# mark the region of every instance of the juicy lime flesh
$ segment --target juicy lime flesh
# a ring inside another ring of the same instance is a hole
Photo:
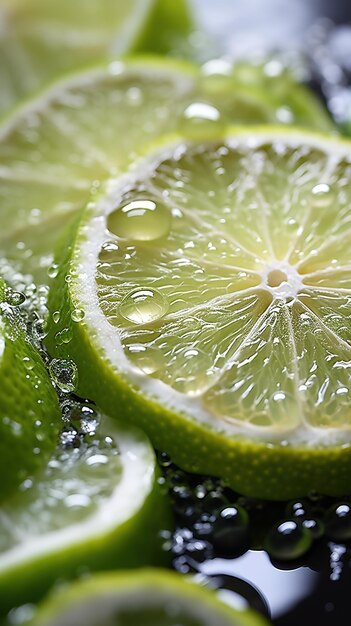
[[[191,66],[158,60],[148,61],[122,62],[116,61],[108,66],[73,77],[57,85],[37,100],[21,110],[0,130],[0,209],[2,217],[2,227],[0,235],[0,251],[2,255],[18,262],[19,270],[33,273],[34,277],[42,279],[52,257],[52,251],[59,236],[71,217],[88,202],[91,191],[96,192],[102,182],[117,175],[135,160],[135,154],[162,133],[180,128],[190,136],[206,133],[216,137],[227,122],[256,122],[274,121],[279,107],[289,97],[284,92],[272,102],[265,96],[269,91],[247,86],[244,81],[236,80],[235,75],[223,76],[202,75]],[[297,111],[294,121],[313,126],[328,125],[323,116],[310,104],[302,115]]]
[[[89,442],[78,448],[64,449],[59,448],[50,460],[46,469],[38,479],[25,483],[23,489],[2,506],[0,517],[0,562],[1,553],[39,538],[47,533],[66,528],[73,524],[82,522],[98,511],[99,507],[108,500],[119,480],[121,465],[118,447],[111,437],[94,435]]]
[[[193,401],[191,407],[210,418],[216,428],[233,427],[235,432],[271,441],[296,441],[312,443],[326,436],[330,443],[347,439],[350,428],[350,405],[351,327],[350,234],[351,214],[350,191],[351,162],[346,149],[339,155],[335,150],[277,138],[252,147],[249,142],[232,139],[225,142],[179,145],[155,159],[152,169],[143,167],[129,180],[111,187],[103,209],[111,212],[142,191],[167,205],[171,218],[171,228],[163,238],[133,241],[131,216],[130,237],[121,239],[106,229],[99,234],[101,244],[96,273],[96,286],[101,309],[119,337],[125,354],[135,368]]]
[[[77,0],[73,3],[68,0],[49,2],[45,0],[6,0],[2,2],[0,17],[4,25],[0,37],[0,79],[2,87],[0,98],[0,111],[4,110],[21,97],[36,89],[46,81],[54,76],[83,65],[94,63],[98,59],[123,52],[129,47],[142,25],[143,20],[152,6],[152,0],[133,0],[127,3],[110,0],[91,1]]]

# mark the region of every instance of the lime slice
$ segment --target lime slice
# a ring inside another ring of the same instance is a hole
[[[132,49],[169,51],[176,43],[177,37],[189,31],[190,23],[183,0],[173,4],[168,0],[133,0],[126,2],[111,0],[76,0],[72,2],[68,0],[53,1],[41,0],[2,0],[0,10],[1,29],[0,34],[0,112],[5,111],[20,98],[37,89],[49,80],[61,73],[94,63],[101,59],[114,57]]]
[[[46,462],[48,456],[55,446],[59,427],[60,413],[55,392],[40,356],[29,340],[23,319],[17,309],[24,300],[24,296],[7,288],[0,278],[0,453],[0,501],[10,494],[15,488]]]
[[[154,453],[146,437],[138,431],[121,427],[105,419],[96,430],[95,418],[83,417],[81,428],[86,433],[85,439],[66,445],[70,440],[68,432],[62,434],[64,443],[52,457],[44,472],[4,504],[0,512],[0,607],[2,614],[17,605],[35,600],[56,581],[69,579],[92,570],[132,567],[151,564],[161,564],[168,561],[168,556],[162,549],[160,531],[169,527],[168,503],[159,490]]]
[[[195,66],[156,59],[118,62],[71,77],[55,86],[35,101],[25,106],[0,129],[0,210],[2,217],[2,226],[0,234],[0,255],[19,260],[19,270],[33,272],[36,279],[43,279],[50,261],[53,247],[60,233],[72,216],[87,202],[92,188],[96,191],[101,183],[125,170],[144,146],[161,134],[178,128],[192,136],[206,132],[213,135],[228,122],[277,121],[277,111],[290,100],[290,88],[272,101],[264,95],[269,90],[255,87],[243,71],[236,77],[224,68],[209,65],[200,72]],[[324,127],[331,124],[319,107],[308,101],[307,106],[286,120]]]
[[[87,626],[109,626],[114,623],[120,626],[172,626],[180,624],[184,626],[261,626],[269,625],[263,617],[250,610],[237,610],[227,605],[210,589],[200,586],[188,578],[171,571],[146,569],[135,573],[122,573],[100,574],[86,581],[75,583],[69,588],[51,595],[41,606],[30,623],[36,626],[75,626],[83,623]]]
[[[147,155],[125,175],[112,180],[88,206],[70,240],[66,259],[51,293],[50,310],[61,316],[58,325],[51,319],[48,343],[53,353],[71,357],[80,370],[80,393],[90,396],[109,413],[118,403],[122,416],[141,425],[158,448],[167,451],[176,463],[188,470],[222,476],[235,489],[249,495],[277,499],[301,496],[312,490],[333,495],[348,493],[351,475],[350,369],[351,363],[350,200],[351,142],[291,129],[265,127],[253,129],[231,129],[219,141],[188,141],[174,136]],[[70,343],[62,343],[61,332],[72,332]],[[75,310],[81,311],[82,322],[71,321]]]

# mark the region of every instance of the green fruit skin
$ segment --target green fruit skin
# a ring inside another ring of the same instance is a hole
[[[106,571],[116,569],[128,569],[146,566],[168,566],[170,562],[170,553],[165,551],[162,546],[163,541],[159,531],[173,529],[173,522],[168,501],[157,481],[159,472],[155,472],[153,488],[147,497],[141,509],[133,517],[103,536],[90,539],[85,543],[67,547],[29,561],[0,572],[0,615],[4,616],[12,609],[23,604],[37,601],[56,583],[75,579],[94,571]]]
[[[54,324],[50,314],[48,324],[47,347],[52,356],[70,358],[76,362],[79,372],[79,393],[93,399],[99,407],[112,417],[118,412],[120,419],[136,424],[146,432],[155,447],[168,453],[174,462],[187,471],[218,476],[226,481],[231,488],[247,496],[273,500],[285,500],[304,496],[313,491],[333,496],[339,496],[349,492],[351,477],[351,446],[339,447],[318,447],[312,448],[275,445],[231,437],[191,420],[185,415],[175,413],[147,397],[120,374],[112,370],[104,354],[98,354],[99,348],[95,345],[84,322],[72,322],[71,311],[81,306],[72,293],[72,283],[67,283],[65,278],[69,273],[71,258],[80,247],[80,241],[73,228],[61,260],[60,271],[49,294],[49,311],[61,311],[60,324]],[[55,334],[64,328],[71,328],[72,338],[69,344],[57,345]]]
[[[155,0],[153,7],[141,29],[139,35],[133,43],[130,52],[135,53],[144,52],[148,53],[167,54],[174,52],[181,53],[184,46],[184,42],[193,30],[193,20],[186,0]]]
[[[44,466],[50,454],[55,447],[61,423],[61,416],[57,396],[41,358],[26,334],[22,321],[13,308],[3,302],[0,306],[0,319],[4,335],[4,350],[0,360],[0,476],[0,502],[9,496],[23,481]],[[0,283],[0,304],[3,298],[5,283]],[[32,370],[26,367],[24,359],[29,359],[32,365]]]
[[[141,569],[137,572],[121,573],[116,572],[97,575],[88,580],[73,584],[67,589],[49,595],[40,606],[28,626],[48,626],[64,611],[69,613],[69,609],[81,605],[84,612],[84,599],[104,596],[108,594],[123,597],[124,594],[135,594],[136,603],[138,598],[138,593],[148,591],[153,595],[164,592],[174,597],[174,601],[186,600],[203,608],[204,614],[207,610],[216,612],[221,623],[231,624],[235,626],[268,626],[266,619],[250,609],[240,610],[234,609],[218,599],[214,591],[191,581],[190,577],[181,575],[175,572],[159,569]],[[134,626],[142,626],[140,621]]]

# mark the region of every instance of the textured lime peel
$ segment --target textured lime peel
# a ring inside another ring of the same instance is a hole
[[[111,624],[122,626],[172,626],[176,624],[187,626],[268,626],[268,622],[263,617],[251,610],[236,610],[222,602],[213,590],[202,587],[188,578],[167,570],[147,569],[134,573],[115,573],[98,575],[88,580],[76,583],[63,591],[54,593],[41,605],[28,625],[43,626],[74,626],[79,623],[83,623],[87,626],[107,626]]]
[[[121,568],[166,563],[169,557],[162,550],[160,531],[169,528],[168,504],[158,488],[154,453],[146,437],[136,430],[118,426],[105,420],[95,433],[90,430],[85,443],[78,448],[59,448],[53,456],[44,472],[4,504],[0,513],[0,609],[3,614],[13,607],[37,599],[56,581],[69,579],[89,570]]]
[[[59,75],[105,59],[109,59],[133,50],[144,50],[166,52],[176,45],[179,38],[189,32],[190,22],[183,0],[174,3],[173,0],[132,0],[126,3],[112,0],[74,0],[49,1],[45,0],[2,0],[0,8],[0,81],[1,85],[0,102],[0,112],[7,110],[21,98],[36,90],[44,84]]]
[[[278,120],[281,109],[291,100],[291,114],[288,121],[318,128],[332,128],[325,113],[303,88],[294,85],[292,98],[292,85],[282,77],[261,84],[258,70],[256,82],[248,79],[241,69],[237,76],[235,69],[207,64],[201,71],[195,66],[172,61],[144,59],[124,62],[116,61],[103,67],[72,76],[54,86],[35,101],[28,103],[3,125],[0,131],[0,210],[2,218],[0,237],[0,255],[19,262],[19,271],[32,272],[36,280],[45,278],[55,243],[71,217],[87,203],[92,189],[95,193],[101,184],[125,170],[145,148],[148,143],[164,133],[179,129],[192,137],[205,132],[215,137],[226,123],[274,122]],[[279,92],[274,84],[279,81]],[[300,99],[295,105],[296,93]]]
[[[250,495],[281,499],[305,494],[313,489],[334,495],[348,492],[351,477],[350,358],[351,287],[349,269],[351,147],[348,142],[298,131],[265,128],[254,130],[232,130],[219,142],[186,142],[174,137],[142,160],[127,174],[115,180],[88,206],[72,239],[49,305],[59,323],[50,322],[49,346],[53,352],[73,358],[80,369],[80,392],[93,398],[107,411],[118,405],[123,416],[142,425],[156,446],[169,452],[176,463],[189,470],[217,474],[228,480],[231,486]],[[60,340],[66,327],[73,338],[68,344]],[[82,321],[73,323],[71,314],[80,309]]]
[[[0,453],[0,502],[34,472],[44,465],[50,452],[54,449],[60,425],[60,414],[57,397],[40,356],[29,340],[23,320],[16,309],[21,302],[21,294],[12,291],[0,280]]]

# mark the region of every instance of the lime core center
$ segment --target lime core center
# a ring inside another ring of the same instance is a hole
[[[274,298],[286,299],[295,298],[302,287],[302,283],[301,276],[294,267],[288,263],[283,261],[283,262],[276,263],[266,267],[262,274],[262,287],[268,290],[272,294]]]

